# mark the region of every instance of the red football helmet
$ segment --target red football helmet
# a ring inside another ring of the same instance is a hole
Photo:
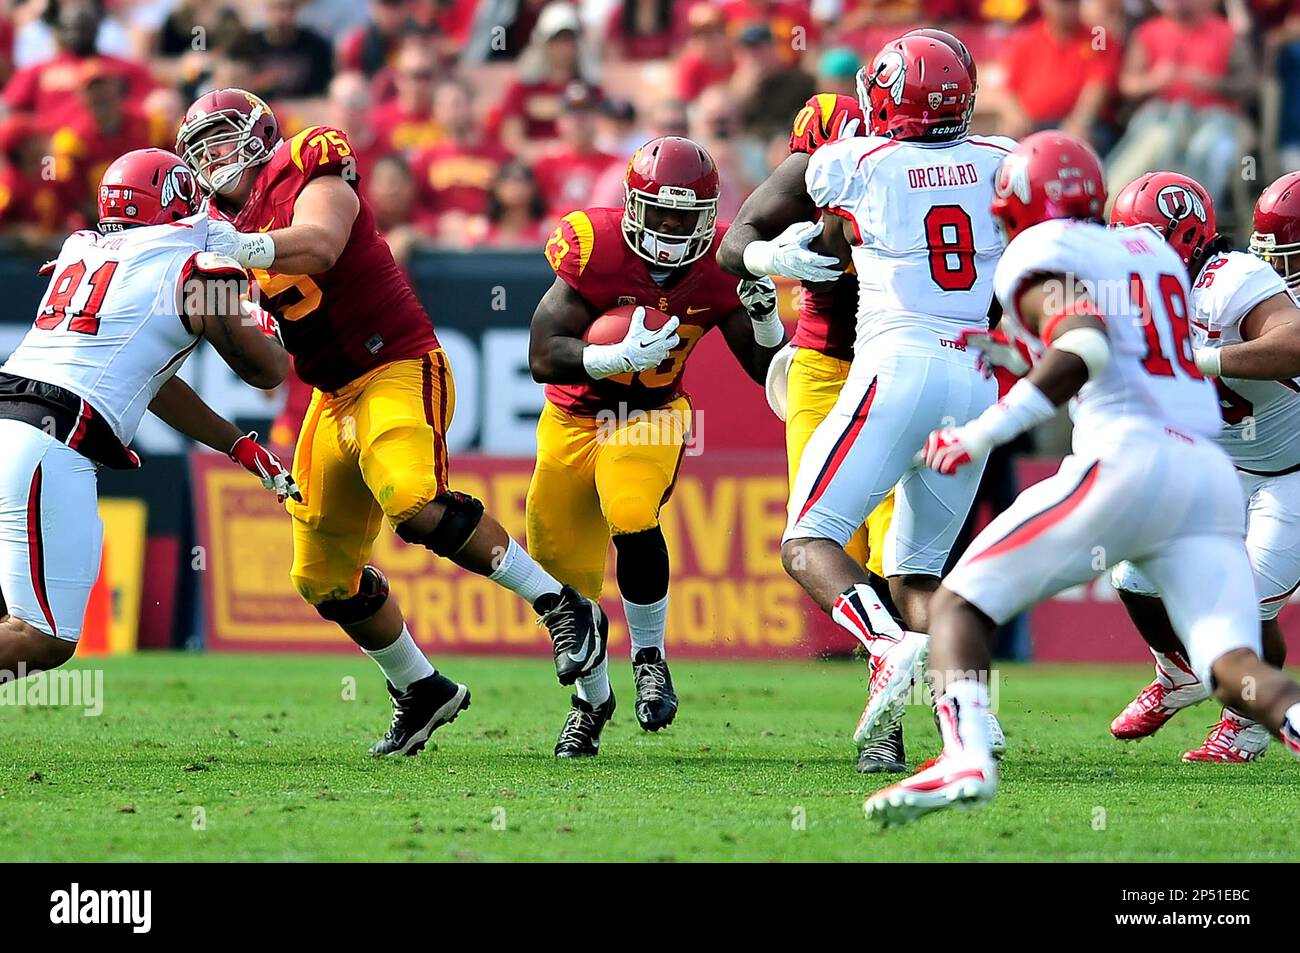
[[[1000,222],[1008,241],[1030,226],[1050,219],[1071,218],[1102,222],[1106,193],[1100,161],[1090,146],[1083,141],[1056,130],[1046,130],[1026,136],[1000,164],[995,179],[991,211]]]
[[[224,88],[200,96],[189,108],[177,133],[176,151],[195,172],[204,188],[210,192],[224,193],[233,189],[245,169],[268,161],[281,139],[278,122],[267,104],[254,94],[238,88]]]
[[[865,122],[860,105],[854,97],[830,93],[817,93],[808,99],[795,118],[789,143],[789,153],[812,153],[823,144],[853,135],[865,135]]]
[[[870,68],[860,69],[857,76],[858,97],[872,134],[899,139],[948,139],[965,135],[969,128],[974,102],[975,85],[970,69],[946,41],[927,36],[906,35],[887,44],[876,56]]]
[[[697,261],[709,249],[715,233],[720,191],[720,179],[715,163],[704,148],[688,138],[669,136],[654,139],[639,148],[631,158],[625,178],[625,208],[622,223],[625,240],[637,255],[660,267],[678,267]],[[670,217],[683,212],[694,214],[694,222],[672,231],[663,230],[661,224],[665,214]]]
[[[155,225],[173,222],[198,213],[200,206],[199,190],[194,174],[177,155],[160,149],[148,148],[125,153],[108,166],[101,178],[98,190],[98,218],[100,232],[120,231],[126,227]]]
[[[975,61],[963,41],[954,35],[945,31],[933,28],[920,28],[904,34],[904,38],[916,36],[936,40],[950,47],[962,62],[970,74],[973,85],[978,89],[978,73]]]
[[[1172,172],[1152,172],[1139,177],[1119,192],[1112,205],[1110,220],[1111,226],[1129,226],[1145,224],[1154,227],[1177,252],[1190,269],[1218,235],[1213,201],[1207,191],[1191,177]]]
[[[1284,279],[1290,288],[1300,288],[1300,263],[1293,263],[1292,258],[1300,253],[1300,172],[1293,172],[1281,177],[1264,190],[1256,204],[1253,217],[1253,229],[1249,244],[1250,251],[1270,264]]]

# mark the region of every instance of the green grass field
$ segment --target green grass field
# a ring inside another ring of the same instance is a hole
[[[855,774],[849,734],[861,704],[863,667],[850,663],[673,663],[682,706],[677,724],[658,736],[643,734],[634,723],[630,668],[619,658],[614,683],[622,705],[594,761],[556,762],[550,752],[568,703],[547,660],[441,659],[442,669],[473,687],[473,707],[434,736],[437,743],[418,757],[374,762],[365,750],[388,723],[388,704],[377,671],[363,658],[150,654],[103,661],[105,706],[98,718],[72,708],[0,706],[0,860],[441,860],[854,860],[1175,860],[1292,860],[1297,854],[1293,808],[1298,766],[1275,746],[1262,762],[1243,767],[1183,765],[1178,757],[1218,715],[1210,704],[1181,715],[1154,739],[1124,746],[1109,739],[1107,723],[1148,675],[1142,668],[1012,667],[1003,670],[1000,708],[1010,744],[999,799],[986,811],[932,817],[906,829],[879,833],[862,818],[863,794],[884,783]],[[933,754],[938,746],[927,709],[912,708],[907,723],[911,764]],[[357,700],[343,700],[347,678],[355,678]]]

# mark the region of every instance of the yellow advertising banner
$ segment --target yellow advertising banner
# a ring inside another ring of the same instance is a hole
[[[676,654],[727,657],[764,657],[813,654],[828,648],[848,648],[780,567],[779,546],[785,519],[786,479],[783,455],[748,453],[691,459],[661,517],[673,567],[667,640]],[[208,618],[207,645],[219,649],[345,649],[352,645],[336,627],[321,620],[293,591],[289,579],[291,557],[289,516],[258,483],[217,455],[200,454],[193,458],[201,540],[192,568],[201,572]],[[407,545],[385,528],[376,543],[373,560],[386,574],[417,642],[431,652],[546,654],[550,646],[529,605],[487,579],[463,571],[421,547]],[[478,498],[515,538],[524,540],[525,504],[532,460],[465,456],[455,460],[455,487]],[[628,637],[610,567],[603,605],[611,619],[611,645],[626,646]]]
[[[89,597],[77,656],[129,653],[136,650],[146,544],[147,507],[143,500],[106,498],[99,501],[99,513],[104,525],[103,547],[100,572]]]

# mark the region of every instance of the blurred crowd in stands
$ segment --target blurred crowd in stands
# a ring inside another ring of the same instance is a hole
[[[170,147],[184,107],[199,93],[223,86],[247,87],[272,103],[287,134],[323,122],[346,130],[358,155],[361,184],[399,258],[422,246],[540,246],[558,217],[579,206],[622,203],[622,175],[630,154],[643,140],[662,134],[690,134],[710,150],[722,171],[724,221],[785,154],[790,121],[808,95],[821,91],[853,93],[855,71],[888,39],[921,24],[947,28],[967,41],[979,65],[978,131],[1018,135],[1054,125],[1088,137],[1106,158],[1113,191],[1146,170],[1170,167],[1198,177],[1224,207],[1223,217],[1241,227],[1256,192],[1278,173],[1300,167],[1300,0],[690,0],[79,0],[0,0],[0,233],[8,243],[43,249],[92,216],[95,184],[105,165],[123,151],[147,145]]]

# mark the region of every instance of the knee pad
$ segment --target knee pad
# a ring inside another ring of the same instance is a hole
[[[319,615],[326,620],[345,626],[357,624],[366,621],[376,615],[389,596],[389,582],[381,571],[374,566],[366,565],[362,571],[359,589],[356,594],[348,598],[327,600],[314,606]]]
[[[472,496],[454,491],[444,491],[434,498],[434,502],[443,504],[444,514],[431,531],[421,533],[409,527],[409,521],[398,526],[396,530],[398,536],[407,542],[422,545],[441,557],[451,557],[460,551],[468,541],[477,527],[484,513],[483,503]]]
[[[641,532],[658,527],[659,500],[650,498],[648,494],[638,491],[635,486],[616,490],[611,499],[604,502],[605,515],[612,535],[627,535]]]

